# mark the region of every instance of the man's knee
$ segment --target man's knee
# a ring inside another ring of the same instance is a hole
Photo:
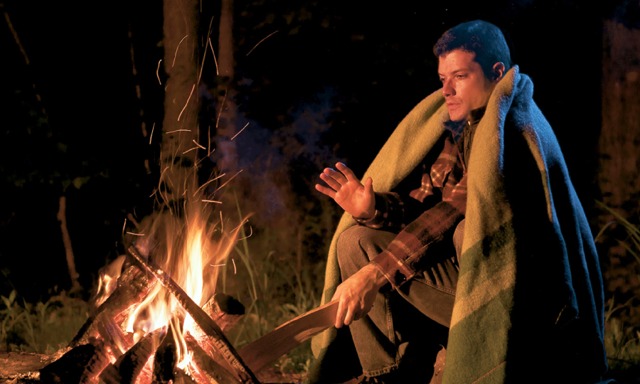
[[[340,234],[337,240],[337,259],[341,270],[347,269],[351,274],[365,265],[385,248],[395,235],[394,233],[374,229],[363,226],[356,225],[348,228]]]

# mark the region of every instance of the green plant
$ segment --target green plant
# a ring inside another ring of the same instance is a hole
[[[2,344],[0,351],[14,351],[38,353],[53,353],[67,344],[88,317],[89,306],[85,301],[68,296],[63,292],[51,297],[45,302],[29,303],[25,301],[19,302],[17,293],[14,289],[8,296],[0,296],[3,306],[0,310],[0,340]]]
[[[611,373],[615,375],[638,371],[640,366],[640,331],[636,319],[638,315],[637,304],[640,300],[637,293],[621,303],[616,302],[616,295],[610,292],[606,303],[605,324],[605,345]],[[636,264],[640,262],[640,228],[629,221],[622,214],[601,202],[597,201],[597,205],[614,218],[602,227],[596,236],[596,242],[610,241],[605,247],[617,246],[622,249],[626,254],[631,255]],[[613,239],[603,240],[606,232],[614,232]],[[633,266],[626,266],[627,270],[634,272]],[[616,232],[615,229],[622,229]]]
[[[608,303],[608,308],[605,314],[605,347],[607,351],[610,366],[610,370],[615,372],[624,371],[640,364],[640,331],[635,330],[626,323],[617,313],[631,305],[630,301],[617,306],[612,298]]]

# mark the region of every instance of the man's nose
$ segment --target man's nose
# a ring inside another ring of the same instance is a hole
[[[451,96],[455,94],[455,90],[454,89],[451,85],[451,81],[449,80],[447,80],[443,82],[442,92],[445,97]]]

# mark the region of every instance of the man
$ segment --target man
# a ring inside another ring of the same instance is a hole
[[[327,265],[323,301],[338,300],[335,327],[314,338],[312,345],[317,358],[309,372],[309,382],[342,382],[361,374],[362,382],[403,383],[428,383],[433,373],[434,356],[442,345],[448,347],[444,383],[598,383],[607,369],[603,340],[603,285],[594,241],[582,207],[571,182],[555,134],[533,100],[533,83],[511,63],[510,50],[500,29],[480,19],[458,25],[445,32],[434,46],[442,88],[421,101],[401,122],[368,169],[361,182],[344,163],[324,170],[315,189],[332,198],[345,210],[333,240]]]

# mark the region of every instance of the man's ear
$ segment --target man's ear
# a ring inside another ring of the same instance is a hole
[[[493,74],[493,80],[500,80],[503,76],[505,72],[505,66],[503,62],[496,62],[493,66],[492,70]]]

